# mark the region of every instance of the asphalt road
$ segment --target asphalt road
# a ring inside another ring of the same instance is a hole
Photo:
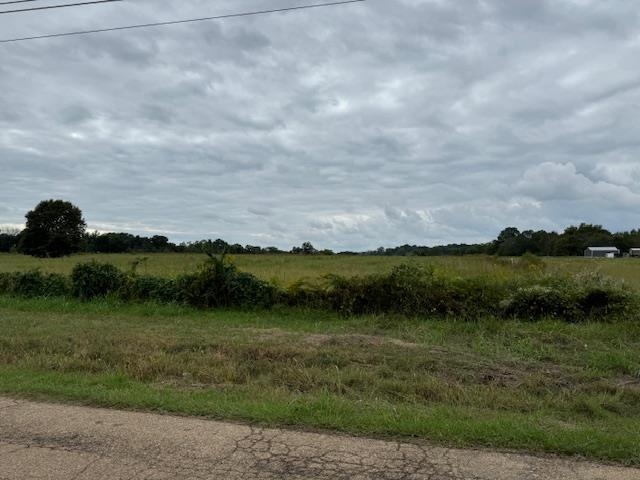
[[[640,470],[601,465],[573,459],[536,457],[531,455],[475,450],[453,449],[336,435],[254,427],[230,423],[172,416],[30,402],[0,397],[0,480],[50,479],[55,480],[108,480],[213,479],[229,480],[276,479],[467,480],[540,479],[640,480]]]

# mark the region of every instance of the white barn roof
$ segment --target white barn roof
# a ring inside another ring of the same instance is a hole
[[[615,247],[587,247],[587,251],[588,250],[596,252],[618,252],[619,250]]]

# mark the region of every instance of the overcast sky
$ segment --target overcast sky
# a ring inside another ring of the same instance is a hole
[[[231,242],[288,248],[308,240],[319,248],[364,249],[408,243],[427,245],[491,240],[506,226],[560,230],[580,222],[599,223],[612,230],[640,228],[640,21],[637,1],[538,0],[372,0],[359,4],[156,28],[6,44],[0,44],[0,225],[21,225],[27,212],[43,199],[62,198],[80,206],[90,229],[164,235],[175,241],[220,237]],[[119,3],[27,13],[0,15],[0,38],[4,38],[206,16],[299,5],[323,0],[128,0]]]

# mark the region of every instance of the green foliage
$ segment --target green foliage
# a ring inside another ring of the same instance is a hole
[[[616,316],[628,315],[638,311],[638,304],[639,298],[626,288],[623,283],[615,281],[596,272],[588,272],[577,275],[574,278],[576,292],[575,297],[575,301],[580,309],[582,314],[594,319]]]
[[[18,232],[5,232],[0,229],[0,252],[4,252],[8,253],[15,249],[18,242],[19,238]]]
[[[348,314],[381,313],[394,313],[411,316],[455,316],[467,318],[474,316],[494,313],[504,288],[501,284],[473,279],[451,278],[435,274],[434,269],[428,266],[421,267],[407,264],[395,267],[389,274],[373,275],[351,278],[335,276],[328,277],[329,284],[325,292],[327,303],[332,309]]]
[[[620,286],[600,280],[581,276],[561,278],[542,275],[537,257],[531,256],[516,261],[516,268],[536,273],[525,277],[518,277],[505,281],[484,277],[466,278],[454,277],[436,273],[433,268],[410,265],[401,265],[394,268],[387,274],[379,274],[351,277],[332,275],[324,276],[325,284],[314,284],[307,282],[296,282],[282,293],[286,304],[329,309],[346,315],[375,314],[396,314],[422,317],[429,316],[474,319],[487,316],[533,320],[554,318],[572,322],[600,318],[613,318],[631,314],[638,297]]]
[[[523,322],[486,318],[476,322],[443,321],[438,319],[410,319],[389,315],[365,316],[346,320],[338,315],[321,311],[281,308],[266,312],[202,311],[170,305],[126,304],[117,301],[77,302],[64,299],[25,299],[0,297],[0,390],[7,394],[96,405],[158,411],[311,428],[333,429],[366,435],[401,436],[451,444],[587,455],[640,463],[640,394],[637,390],[640,353],[640,323],[624,322],[614,325],[598,322],[567,324],[559,321]]]
[[[124,283],[124,274],[114,265],[92,261],[92,262],[77,264],[73,269],[71,275],[72,286],[74,295],[79,298],[85,300],[107,296],[109,294],[114,294],[118,292]]]
[[[259,279],[248,273],[238,271],[237,267],[223,256],[219,258],[209,254],[209,259],[196,273],[184,275],[177,279],[177,288],[182,301],[190,305],[201,308],[240,306],[271,306],[275,302],[276,294],[275,287]]]
[[[592,319],[597,320],[614,318],[630,314],[637,304],[638,298],[622,285],[612,281],[596,273],[587,273],[564,278],[550,277],[541,280],[541,284],[537,284],[520,287],[509,297],[501,303],[504,315],[523,319],[536,320],[544,318],[556,318],[574,322]]]
[[[545,270],[546,266],[543,260],[539,257],[531,253],[527,252],[519,258],[517,264],[521,268],[533,272],[541,272]]]
[[[165,303],[179,302],[181,298],[181,294],[176,282],[174,279],[167,279],[159,277],[147,276],[149,275],[141,276],[132,273],[125,277],[118,293],[121,298],[126,301],[155,301]]]
[[[20,234],[19,249],[26,254],[39,257],[61,257],[79,251],[86,226],[79,208],[68,202],[61,200],[47,200],[39,203],[34,209],[26,214],[26,229]]]
[[[557,273],[544,274],[544,262],[532,255],[508,259],[489,256],[491,262],[500,264],[503,275],[480,273],[460,275],[442,268],[436,270],[432,265],[415,263],[395,265],[389,272],[357,276],[325,275],[318,281],[297,280],[283,289],[240,270],[228,258],[211,256],[196,272],[173,278],[136,274],[136,268],[147,259],[138,257],[126,273],[113,265],[94,261],[78,264],[73,269],[70,280],[60,275],[43,274],[39,271],[0,274],[0,293],[25,296],[71,295],[86,300],[109,295],[124,301],[148,301],[183,304],[199,308],[252,307],[269,307],[279,304],[338,312],[344,315],[372,314],[411,317],[436,317],[474,320],[480,318],[537,320],[551,318],[572,322],[594,319],[637,319],[639,295],[596,273],[569,275]]]
[[[536,320],[549,317],[551,318],[576,319],[578,311],[577,307],[566,289],[562,289],[539,285],[533,285],[520,288],[501,304],[505,315],[530,320]]]
[[[69,283],[66,277],[58,274],[44,273],[36,269],[24,272],[4,273],[0,273],[0,293],[10,295],[25,297],[42,297],[65,296],[70,293]]]

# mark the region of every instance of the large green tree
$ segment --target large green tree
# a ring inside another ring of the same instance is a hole
[[[41,202],[31,211],[26,214],[26,227],[20,237],[19,250],[26,254],[39,257],[58,257],[68,255],[80,250],[82,241],[86,226],[81,210],[69,202],[61,200],[47,200]]]

